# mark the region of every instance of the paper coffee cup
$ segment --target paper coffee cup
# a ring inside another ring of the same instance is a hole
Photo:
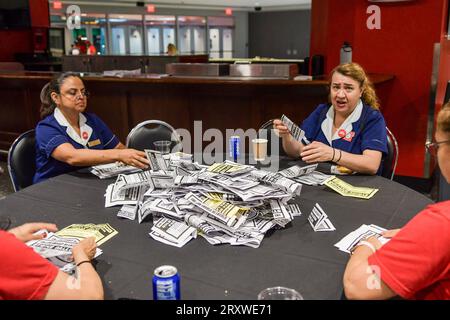
[[[267,153],[267,148],[268,140],[266,139],[257,138],[259,139],[254,139],[252,140],[253,148],[254,160],[259,161],[264,161],[266,157]]]

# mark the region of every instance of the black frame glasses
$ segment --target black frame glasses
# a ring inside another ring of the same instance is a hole
[[[440,145],[444,143],[450,143],[450,140],[443,140],[445,141],[433,142],[427,142],[425,145],[426,149],[430,154],[434,156],[437,155],[438,150]]]

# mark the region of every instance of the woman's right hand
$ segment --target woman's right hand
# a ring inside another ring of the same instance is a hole
[[[94,237],[90,237],[82,240],[72,248],[72,252],[75,260],[77,260],[75,257],[78,256],[79,258],[78,260],[84,260],[83,255],[87,255],[86,256],[90,261],[94,258],[96,251],[97,246]]]
[[[141,169],[145,169],[149,167],[149,162],[147,158],[145,153],[141,151],[133,149],[118,149],[119,155],[119,161],[120,161],[128,165],[134,166]]]
[[[275,119],[273,122],[273,127],[276,133],[283,139],[288,137],[291,135],[288,129],[283,123],[280,119]]]

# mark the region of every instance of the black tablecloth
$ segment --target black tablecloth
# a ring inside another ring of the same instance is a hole
[[[54,222],[61,228],[74,223],[109,223],[120,233],[101,246],[103,253],[97,260],[97,269],[103,281],[106,299],[128,298],[152,299],[152,277],[154,269],[161,265],[172,265],[178,268],[181,279],[181,299],[256,299],[258,292],[267,287],[276,286],[286,286],[296,289],[307,299],[339,299],[342,294],[342,278],[348,255],[338,250],[334,244],[362,224],[375,224],[389,229],[401,227],[431,201],[422,195],[402,185],[378,176],[346,176],[341,178],[356,186],[364,186],[380,189],[371,200],[364,200],[343,197],[325,186],[303,186],[301,196],[296,198],[303,213],[284,229],[276,230],[265,237],[260,247],[256,249],[242,246],[219,245],[214,247],[200,237],[192,240],[181,249],[166,245],[150,238],[151,222],[145,221],[141,224],[115,217],[120,207],[104,208],[104,195],[106,188],[115,179],[101,180],[88,173],[77,172],[56,177],[30,187],[0,200],[0,216],[11,216],[13,225],[34,221]],[[327,214],[337,230],[333,232],[314,232],[306,219],[315,204],[319,203]],[[282,161],[282,167],[293,166],[294,162]]]

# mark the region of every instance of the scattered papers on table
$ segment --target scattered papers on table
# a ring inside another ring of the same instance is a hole
[[[284,227],[301,214],[298,204],[288,204],[289,201],[300,194],[302,184],[281,174],[259,170],[252,166],[240,164],[230,161],[204,166],[192,162],[192,156],[180,153],[164,155],[152,150],[145,150],[150,160],[152,170],[125,175],[119,175],[114,183],[108,186],[105,195],[105,207],[122,205],[116,216],[132,220],[137,219],[140,224],[148,217],[152,217],[153,225],[149,235],[154,239],[170,245],[181,247],[198,234],[212,244],[244,245],[256,248],[260,245],[266,232],[272,228]],[[283,172],[289,176],[307,176],[312,173],[316,165],[304,167],[295,166]]]
[[[334,176],[326,180],[324,184],[343,196],[360,198],[365,199],[369,199],[373,197],[373,196],[379,189],[370,188],[364,187],[356,187]]]
[[[338,249],[346,253],[350,253],[352,248],[362,240],[368,238],[372,236],[376,236],[381,243],[383,244],[387,243],[390,239],[382,236],[381,233],[387,230],[383,228],[372,224],[370,225],[363,224],[357,229],[353,231],[346,236],[337,243],[335,245]]]
[[[332,223],[331,222],[328,218],[327,214],[325,213],[318,203],[316,203],[311,212],[308,218],[308,220],[310,224],[315,232],[324,231],[332,231],[336,230]]]

